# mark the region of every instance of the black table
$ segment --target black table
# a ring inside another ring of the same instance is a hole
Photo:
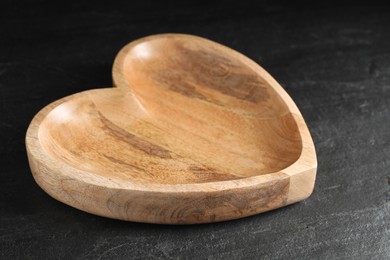
[[[71,259],[140,258],[232,258],[299,259],[328,258],[385,259],[390,257],[390,8],[386,6],[339,6],[332,4],[321,7],[290,6],[257,4],[240,1],[230,6],[209,1],[189,2],[112,1],[105,4],[82,1],[61,5],[56,1],[2,1],[0,5],[0,101],[1,113],[0,136],[1,141],[0,250],[1,258]],[[163,32],[179,32],[200,35],[231,47],[245,54],[266,68],[284,87],[299,107],[312,133],[318,156],[318,170],[315,191],[309,199],[303,202],[256,216],[222,223],[188,226],[168,226],[133,223],[102,218],[79,211],[54,200],[41,190],[34,181],[29,170],[24,144],[25,132],[32,117],[45,105],[67,95],[89,89],[111,87],[111,66],[116,53],[127,43],[140,37]]]

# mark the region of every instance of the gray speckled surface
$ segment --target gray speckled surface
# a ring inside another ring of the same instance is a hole
[[[176,3],[170,1],[163,3],[121,1],[104,4],[82,1],[60,5],[52,1],[2,1],[0,11],[0,152],[2,161],[0,173],[0,257],[6,259],[25,258],[46,259],[182,258],[236,259],[240,258],[289,259],[390,259],[390,8],[386,6],[341,6],[332,4],[319,8],[292,7],[238,2],[231,6],[202,1],[195,4],[183,1]],[[29,169],[24,146],[24,135],[30,121],[35,113],[46,104],[69,94],[92,88],[109,87],[111,83],[111,66],[117,51],[128,42],[140,37],[161,32],[184,32],[209,38],[242,52],[261,64],[282,84],[298,105],[310,129],[316,146],[318,159],[318,173],[314,194],[306,201],[267,213],[239,220],[214,224],[191,226],[159,226],[117,221],[90,215],[57,202],[44,193],[34,182]]]

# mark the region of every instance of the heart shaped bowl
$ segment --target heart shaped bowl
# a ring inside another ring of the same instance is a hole
[[[146,223],[187,224],[223,221],[253,215],[303,200],[312,193],[315,180],[317,164],[315,150],[312,139],[302,116],[293,101],[278,83],[260,66],[245,56],[227,47],[199,37],[179,34],[161,34],[140,39],[129,44],[120,51],[113,65],[113,77],[115,88],[97,89],[78,93],[59,100],[42,109],[32,120],[26,135],[26,147],[32,173],[39,186],[54,198],[78,209],[98,215],[112,218]]]

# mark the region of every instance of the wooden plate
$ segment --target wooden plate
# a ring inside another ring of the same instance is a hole
[[[245,217],[287,205],[307,198],[313,190],[317,166],[315,150],[309,131],[296,105],[279,84],[262,68],[250,59],[235,51],[219,44],[196,36],[176,34],[164,34],[143,38],[127,45],[118,54],[113,67],[113,77],[116,88],[90,90],[69,96],[50,104],[38,113],[31,122],[26,137],[26,146],[32,173],[39,186],[56,199],[81,210],[102,216],[140,222],[172,224],[185,224],[215,222]]]

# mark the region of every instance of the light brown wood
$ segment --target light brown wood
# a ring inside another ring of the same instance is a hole
[[[317,166],[315,150],[309,131],[297,107],[280,85],[263,69],[248,58],[231,49],[200,37],[177,34],[165,34],[147,37],[133,42],[123,48],[118,55],[113,65],[113,78],[116,88],[90,90],[64,98],[49,105],[39,112],[32,121],[26,135],[26,146],[32,173],[37,183],[52,197],[76,208],[95,214],[113,218],[140,222],[174,224],[185,224],[215,222],[244,217],[284,206],[307,198],[313,190]]]

